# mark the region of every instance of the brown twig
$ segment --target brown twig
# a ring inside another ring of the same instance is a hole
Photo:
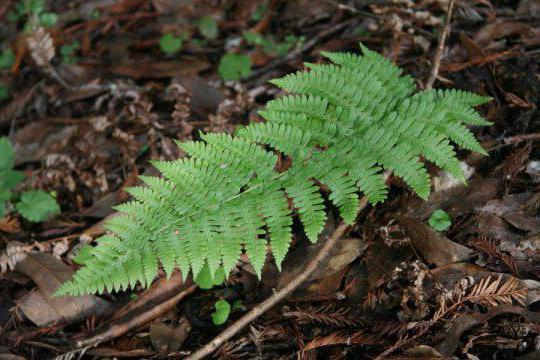
[[[531,141],[540,140],[540,133],[531,133],[529,134],[523,134],[510,137],[504,139],[504,143],[507,144],[513,144],[511,145],[517,144],[524,141]]]
[[[255,307],[220,334],[209,343],[185,359],[189,360],[198,360],[210,355],[224,343],[234,336],[247,325],[256,319],[278,303],[300,286],[316,269],[329,253],[332,248],[345,232],[349,226],[342,222],[336,228],[316,255],[309,263],[301,274],[281,289],[268,298],[263,302]]]
[[[450,30],[451,20],[455,0],[450,0],[448,7],[445,27],[441,34],[439,38],[435,55],[429,78],[426,82],[425,89],[431,89],[438,75],[441,61],[446,39]]]
[[[198,288],[196,285],[184,284],[179,289],[175,286],[171,286],[171,282],[174,284],[178,282],[172,281],[164,281],[163,287],[171,292],[178,292],[171,297],[163,301],[162,297],[167,297],[168,291],[159,298],[155,299],[151,295],[149,301],[156,304],[151,308],[129,317],[123,321],[114,324],[104,331],[87,339],[76,342],[77,348],[82,348],[95,346],[103,342],[116,338],[157,318],[170,310],[180,301],[187,296],[191,294]],[[180,275],[172,275],[177,276],[181,279]]]

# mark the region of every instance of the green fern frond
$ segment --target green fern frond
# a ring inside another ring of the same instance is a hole
[[[359,193],[363,193],[372,204],[384,201],[388,193],[383,174],[383,170],[391,170],[425,200],[430,194],[430,178],[420,158],[428,160],[464,182],[464,178],[453,145],[486,154],[467,125],[489,125],[473,107],[485,103],[490,98],[458,90],[429,90],[415,93],[414,81],[389,60],[362,46],[363,55],[347,53],[323,53],[333,64],[306,64],[307,69],[271,82],[292,93],[269,102],[261,114],[266,121],[241,128],[234,134],[201,134],[201,140],[177,143],[189,157],[172,161],[152,162],[163,177],[140,177],[144,185],[128,189],[132,200],[115,208],[122,213],[107,222],[108,233],[99,239],[90,256],[72,278],[57,291],[57,295],[116,291],[139,285],[148,286],[156,276],[160,265],[168,277],[179,268],[185,278],[191,271],[194,278],[202,271],[212,277],[223,271],[226,275],[235,267],[242,253],[246,254],[259,278],[269,250],[279,268],[289,249],[292,239],[293,216],[297,216],[309,240],[315,242],[326,224],[325,198],[335,208],[346,223],[353,224],[357,215]],[[286,156],[292,163],[284,168],[280,160]]]

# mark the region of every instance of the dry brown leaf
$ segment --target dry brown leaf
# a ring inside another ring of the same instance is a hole
[[[154,321],[150,326],[150,339],[155,350],[163,354],[166,354],[178,351],[191,330],[191,326],[186,317],[182,317],[179,321],[174,321],[170,323],[166,323],[159,320]]]
[[[415,249],[428,263],[440,266],[457,262],[466,261],[471,258],[473,251],[466,247],[450,240],[448,238],[419,221],[406,217],[402,217],[400,221],[404,228],[406,235],[410,237],[412,245]]]
[[[73,274],[73,270],[61,261],[51,255],[43,253],[29,253],[26,258],[17,264],[16,269],[28,276],[35,282],[39,289],[37,292],[32,293],[21,301],[20,306],[21,309],[29,319],[39,326],[44,326],[56,322],[68,322],[80,320],[94,315],[98,316],[101,315],[110,309],[111,305],[110,303],[94,295],[52,297],[56,289],[64,282],[70,279]]]

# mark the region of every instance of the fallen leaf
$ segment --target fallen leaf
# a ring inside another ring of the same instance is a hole
[[[191,330],[191,326],[190,323],[184,315],[179,321],[176,319],[169,319],[170,323],[163,322],[162,319],[153,322],[150,326],[150,338],[154,349],[163,354],[166,354],[178,351]]]
[[[29,253],[26,258],[17,264],[16,269],[28,276],[35,282],[39,290],[32,292],[21,301],[20,308],[28,318],[38,326],[45,326],[55,322],[69,322],[81,320],[91,316],[99,316],[108,311],[111,307],[110,303],[94,295],[52,297],[53,294],[60,285],[71,278],[73,274],[73,270],[57,258],[45,253]]]
[[[363,253],[367,246],[363,240],[358,238],[347,237],[339,240],[331,252],[326,258],[318,267],[316,271],[309,277],[308,281],[316,280],[328,277],[339,272]],[[313,246],[298,246],[290,252],[283,264],[283,270],[280,276],[277,287],[280,288],[289,282],[303,271],[305,267],[312,259],[318,251],[323,242],[321,241]]]
[[[24,358],[13,354],[9,351],[9,348],[4,346],[0,346],[0,360],[25,360]]]
[[[488,202],[486,204],[482,209],[483,212],[497,215],[497,216],[501,217],[513,226],[521,230],[529,232],[536,232],[540,227],[540,217],[532,215],[526,211],[523,210],[534,195],[531,193],[523,193],[519,194],[508,195],[500,199],[495,199]]]
[[[466,261],[471,258],[473,251],[466,247],[452,241],[445,236],[419,221],[406,217],[401,217],[400,222],[404,228],[406,235],[410,237],[412,245],[419,254],[424,258],[426,262],[439,266],[445,265],[451,263]]]
[[[518,35],[523,38],[531,37],[535,35],[535,30],[525,23],[514,21],[496,21],[489,23],[483,27],[475,34],[474,38],[475,42],[484,48],[488,46],[494,41],[501,38],[514,35]]]

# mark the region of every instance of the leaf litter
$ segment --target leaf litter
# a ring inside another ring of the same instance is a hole
[[[134,185],[138,174],[153,174],[149,160],[171,160],[183,155],[173,144],[174,139],[198,139],[200,130],[234,132],[236,125],[262,121],[256,110],[281,93],[264,81],[302,68],[302,61],[318,62],[320,50],[355,51],[358,41],[383,53],[415,77],[420,87],[427,80],[448,2],[417,1],[381,2],[296,1],[248,1],[215,3],[204,1],[129,0],[114,2],[87,1],[68,8],[65,1],[43,1],[43,11],[57,15],[56,25],[26,24],[26,16],[12,22],[7,15],[20,5],[14,0],[0,6],[5,44],[14,53],[7,67],[0,69],[0,84],[9,86],[7,99],[0,100],[0,130],[15,146],[15,169],[26,174],[20,188],[55,193],[61,212],[42,222],[31,223],[9,207],[0,222],[0,357],[38,359],[65,357],[182,357],[198,349],[245,312],[297,276],[321,244],[307,246],[302,233],[298,231],[281,273],[267,260],[260,283],[247,262],[241,262],[225,283],[204,291],[175,275],[158,280],[149,290],[134,289],[101,297],[51,298],[52,291],[78,267],[73,260],[79,250],[105,231],[102,220],[115,214],[110,207],[128,199],[123,188]],[[215,355],[225,358],[261,358],[298,357],[303,359],[436,357],[481,358],[532,358],[539,355],[535,344],[540,334],[538,310],[540,247],[539,135],[538,18],[539,1],[457,2],[436,85],[488,94],[496,99],[479,110],[495,125],[485,130],[472,128],[491,156],[483,158],[459,153],[469,184],[465,186],[443,173],[431,172],[434,191],[426,203],[410,195],[398,178],[390,177],[391,195],[385,204],[365,209],[354,226],[305,285],[218,349]],[[437,209],[447,213],[452,223],[439,233],[428,226],[429,218]],[[212,323],[218,301],[233,306],[222,326]],[[60,48],[79,42],[66,60]],[[279,166],[289,166],[283,157]]]

